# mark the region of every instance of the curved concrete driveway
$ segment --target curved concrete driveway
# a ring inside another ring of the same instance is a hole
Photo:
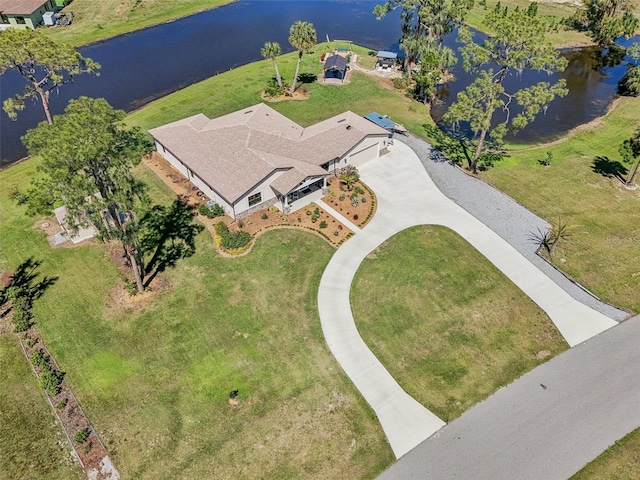
[[[547,313],[569,344],[573,346],[617,324],[611,319],[573,299],[503,239],[470,214],[442,194],[431,180],[415,153],[403,143],[396,142],[389,154],[369,162],[360,168],[361,177],[376,193],[378,201],[377,211],[372,221],[360,232],[338,249],[330,261],[321,279],[318,296],[318,308],[325,339],[334,356],[376,413],[395,455],[399,458],[441,428],[444,423],[402,390],[362,340],[354,323],[349,298],[351,284],[356,271],[364,258],[386,240],[398,232],[415,225],[434,224],[446,226],[457,232],[486,257]]]

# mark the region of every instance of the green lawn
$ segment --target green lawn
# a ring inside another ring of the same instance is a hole
[[[44,30],[55,40],[78,46],[94,42],[169,21],[233,2],[233,0],[101,0],[75,0],[64,10],[74,12],[74,18],[71,27],[49,28]]]
[[[81,479],[83,475],[79,465],[72,460],[71,451],[66,438],[33,374],[22,353],[16,336],[12,334],[0,334],[0,402],[0,479],[9,480],[45,478],[53,480]],[[63,443],[65,447],[59,447],[59,442]]]
[[[203,113],[211,118],[230,113],[263,101],[259,93],[264,90],[268,79],[275,75],[271,61],[262,60],[210,78],[162,98],[129,115],[127,121],[144,129],[151,128],[198,113]],[[322,85],[317,83],[303,84],[302,88],[311,92],[308,100],[273,102],[268,105],[302,125],[306,126],[340,113],[348,109],[362,115],[375,111],[385,114],[414,131],[422,131],[422,124],[431,121],[426,108],[398,94],[395,90],[381,87],[376,80],[356,72],[352,83],[340,86]],[[330,48],[324,43],[316,46],[312,53],[303,57],[301,72],[316,75],[323,75],[319,56]],[[278,65],[285,80],[290,81],[295,71],[296,53],[290,53],[278,58]],[[368,49],[354,47],[355,51],[367,57]]]
[[[487,180],[548,221],[556,221],[559,217],[574,227],[572,237],[562,245],[552,260],[560,268],[603,299],[635,311],[640,311],[640,257],[637,253],[637,246],[640,241],[640,224],[637,220],[640,206],[640,190],[631,191],[623,188],[617,180],[593,171],[595,157],[605,157],[611,162],[622,162],[617,148],[640,124],[640,98],[622,98],[618,106],[594,128],[581,130],[564,142],[550,147],[542,147],[513,154],[482,175]],[[546,157],[546,151],[553,151],[553,161],[549,167],[540,166],[537,160]]]
[[[538,16],[543,18],[550,25],[555,25],[563,18],[571,16],[575,11],[576,7],[569,3],[538,2]],[[585,34],[571,30],[566,30],[560,26],[557,32],[553,31],[548,33],[547,38],[552,44],[560,46],[571,45],[587,45],[593,43]],[[487,0],[487,4],[485,8],[476,0],[474,7],[468,16],[467,21],[470,25],[479,30],[487,32],[492,32],[491,26],[487,24],[484,20],[486,13],[492,10],[496,4],[498,0]],[[528,0],[501,0],[500,2],[503,7],[508,5],[510,12],[517,7],[527,10],[531,2]]]
[[[351,293],[354,317],[364,340],[393,376],[407,392],[445,421],[451,421],[501,387],[511,382],[546,359],[569,348],[551,321],[536,305],[468,243],[451,230],[437,226],[419,226],[399,233],[386,242],[365,260],[356,274]]]
[[[373,478],[393,461],[393,455],[374,415],[329,353],[320,329],[315,300],[320,274],[334,249],[312,234],[287,229],[264,234],[249,256],[225,260],[215,252],[208,232],[198,236],[197,254],[166,274],[167,289],[144,307],[118,306],[111,295],[119,277],[114,266],[97,245],[51,250],[34,220],[22,215],[24,209],[9,202],[4,189],[0,196],[0,235],[4,241],[0,256],[2,269],[8,270],[30,255],[43,260],[41,272],[60,277],[35,307],[37,326],[104,442],[123,478],[365,478]],[[34,161],[26,161],[0,172],[2,185],[24,185],[35,171]],[[238,387],[240,404],[236,407],[228,406],[228,393]],[[160,185],[154,184],[164,202],[168,197]],[[20,431],[18,423],[15,435],[29,437],[30,430]],[[4,396],[0,410],[8,409]],[[42,397],[41,409],[48,408]]]
[[[571,480],[597,480],[604,479],[627,480],[636,480],[640,471],[640,429],[636,429],[617,442],[598,457],[573,476],[572,475]]]

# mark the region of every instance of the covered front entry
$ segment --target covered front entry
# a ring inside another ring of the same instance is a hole
[[[327,184],[326,180],[327,176],[321,177],[312,177],[307,179],[294,189],[293,189],[281,198],[283,212],[288,213],[296,210],[302,207],[305,201],[308,200],[307,204],[315,200],[311,198],[308,198],[316,192],[322,195],[322,189],[326,188]]]

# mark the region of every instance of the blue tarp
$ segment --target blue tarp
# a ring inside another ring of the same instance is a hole
[[[363,117],[381,127],[393,132],[396,124],[388,118],[376,112],[373,112],[368,114]]]

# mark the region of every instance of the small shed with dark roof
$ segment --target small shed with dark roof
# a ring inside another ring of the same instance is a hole
[[[340,55],[335,55],[328,57],[325,61],[323,69],[324,71],[324,78],[340,78],[343,82],[346,76],[347,68],[347,59]]]

